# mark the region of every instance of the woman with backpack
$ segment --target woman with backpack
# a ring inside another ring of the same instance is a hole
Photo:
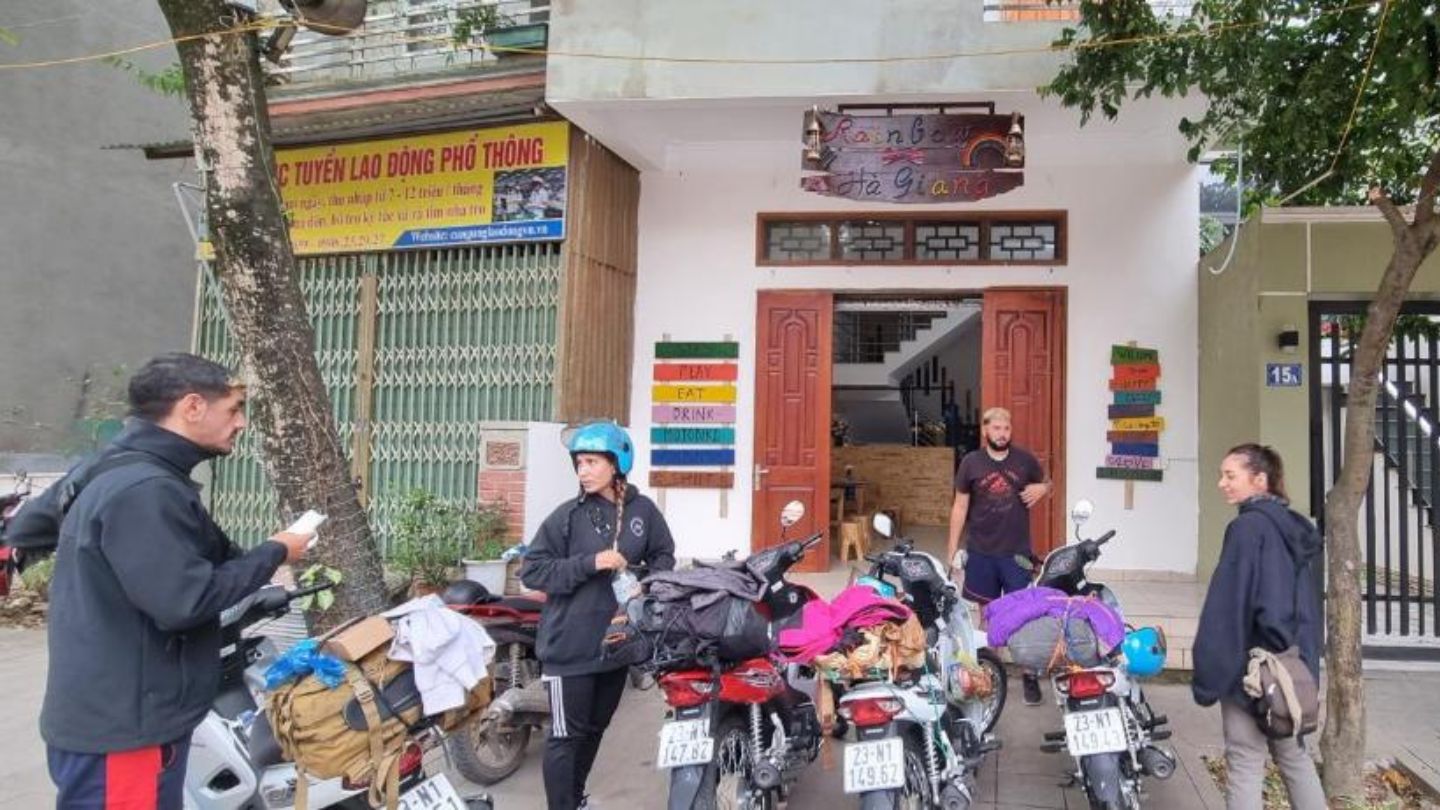
[[[1317,684],[1322,640],[1322,617],[1311,563],[1319,557],[1322,542],[1311,521],[1288,507],[1281,457],[1272,448],[1248,443],[1230,450],[1223,460],[1218,485],[1227,502],[1238,507],[1237,516],[1227,525],[1222,553],[1208,590],[1196,633],[1192,690],[1195,701],[1204,707],[1221,702],[1228,775],[1228,810],[1260,810],[1267,753],[1274,759],[1286,785],[1292,807],[1302,810],[1324,810],[1327,806],[1314,762],[1297,736],[1268,737],[1256,715],[1257,703],[1243,687],[1253,648],[1278,654],[1294,647]]]
[[[542,767],[549,810],[572,810],[590,806],[584,789],[603,735],[621,699],[627,678],[627,668],[601,658],[602,641],[619,605],[617,594],[623,595],[634,583],[628,567],[643,565],[650,571],[666,571],[674,568],[674,544],[666,522],[654,503],[625,481],[633,465],[634,449],[628,433],[612,422],[597,422],[580,427],[566,442],[581,486],[578,497],[567,500],[544,521],[527,551],[521,573],[522,583],[547,595],[538,632],[537,650],[551,703],[552,724]]]

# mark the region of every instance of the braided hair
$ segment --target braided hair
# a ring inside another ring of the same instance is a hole
[[[1256,443],[1245,443],[1232,448],[1227,452],[1226,456],[1235,456],[1241,459],[1246,470],[1252,475],[1265,474],[1267,483],[1267,489],[1269,494],[1283,501],[1289,500],[1285,487],[1283,462],[1279,454],[1272,447],[1260,445]]]

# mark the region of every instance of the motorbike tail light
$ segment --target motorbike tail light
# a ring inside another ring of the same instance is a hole
[[[705,671],[688,671],[663,675],[660,680],[660,685],[664,693],[667,704],[674,708],[689,708],[701,705],[709,701],[715,692],[715,685],[711,678],[710,673]]]
[[[721,675],[719,697],[723,701],[735,703],[756,704],[764,703],[784,692],[785,686],[783,678],[770,661],[763,659],[752,659]]]
[[[888,724],[903,708],[903,703],[897,698],[870,698],[847,701],[840,706],[839,714],[858,727],[865,728]]]
[[[1106,693],[1116,680],[1113,673],[1101,670],[1091,671],[1083,670],[1072,673],[1057,680],[1057,687],[1061,693],[1073,698],[1086,699],[1098,697]]]
[[[423,753],[421,748],[418,744],[411,742],[405,749],[399,763],[399,771],[402,776],[408,776],[419,771],[423,764]]]

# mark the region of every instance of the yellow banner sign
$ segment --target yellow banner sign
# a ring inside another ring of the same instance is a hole
[[[484,243],[558,240],[564,237],[569,124],[556,122],[502,127],[329,146],[277,150],[277,175],[283,200],[291,219],[291,233],[296,255],[436,247]]]
[[[1111,420],[1112,429],[1118,431],[1161,431],[1165,429],[1165,421],[1163,417],[1149,417],[1147,418],[1124,418]]]
[[[652,391],[653,402],[660,403],[712,402],[731,403],[736,401],[737,389],[735,385],[654,385]]]

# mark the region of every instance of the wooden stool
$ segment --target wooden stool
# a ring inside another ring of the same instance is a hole
[[[864,519],[852,519],[842,523],[840,533],[840,560],[842,564],[850,559],[862,560],[867,551],[866,536],[868,529]]]

